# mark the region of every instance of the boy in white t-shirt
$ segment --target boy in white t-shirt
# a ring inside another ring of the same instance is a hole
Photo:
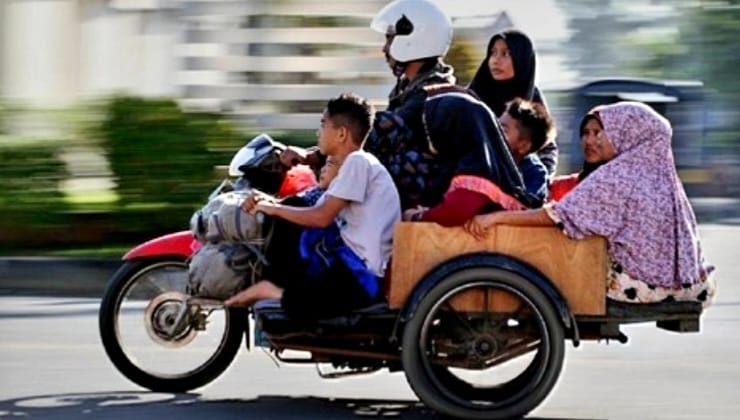
[[[380,280],[384,275],[391,254],[393,229],[401,219],[400,201],[398,193],[390,175],[374,156],[361,150],[373,119],[373,108],[365,99],[353,94],[344,94],[329,101],[318,131],[318,146],[321,152],[329,157],[339,165],[339,173],[320,200],[313,207],[295,207],[263,200],[258,196],[245,201],[244,209],[253,213],[262,212],[268,216],[277,217],[307,228],[300,245],[305,262],[306,275],[299,279],[265,279],[226,300],[226,306],[250,306],[261,299],[280,299],[284,309],[290,316],[316,318],[338,315],[373,303],[381,299]],[[319,254],[328,250],[330,255]],[[332,262],[322,265],[327,260]]]

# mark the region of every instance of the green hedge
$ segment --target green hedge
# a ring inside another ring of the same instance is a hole
[[[116,184],[115,191],[118,201],[102,204],[66,199],[60,188],[61,182],[69,178],[64,162],[58,158],[70,142],[45,140],[43,145],[15,138],[0,139],[0,215],[0,253],[31,251],[37,247],[99,246],[103,244],[135,243],[165,233],[186,229],[193,210],[203,205],[220,178],[214,169],[216,165],[227,164],[234,149],[242,145],[244,140],[221,115],[183,112],[172,99],[145,99],[133,97],[114,97],[88,109],[89,116],[102,115],[85,121],[93,124],[78,132],[65,134],[74,142],[82,144],[100,144],[107,158]],[[210,152],[213,147],[223,149],[220,153]]]
[[[215,161],[207,146],[210,138],[236,135],[219,122],[220,117],[216,115],[184,113],[172,99],[145,99],[130,97],[117,97],[110,101],[106,110],[106,118],[102,125],[102,139],[117,185],[116,191],[123,206],[138,205],[200,205],[213,186]]]
[[[6,214],[13,213],[16,222],[31,223],[45,225],[58,223],[60,215],[68,209],[59,188],[59,183],[67,176],[64,164],[56,155],[56,147],[45,145],[0,145],[0,186],[0,206]],[[0,223],[7,225],[15,222],[2,216]]]
[[[0,215],[0,243],[22,245],[42,242],[49,238],[59,238],[69,227],[69,209],[59,188],[59,183],[67,176],[64,164],[57,156],[57,147],[33,144],[0,145],[0,186]]]

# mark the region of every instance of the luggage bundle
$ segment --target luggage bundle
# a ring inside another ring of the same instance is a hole
[[[248,195],[250,190],[225,192],[213,198],[200,210],[195,213],[191,219],[191,230],[195,238],[205,244],[193,255],[189,265],[189,284],[190,292],[193,296],[223,300],[231,296],[248,285],[251,278],[258,273],[262,264],[266,264],[261,248],[264,242],[261,225],[255,216],[242,210],[241,205]]]

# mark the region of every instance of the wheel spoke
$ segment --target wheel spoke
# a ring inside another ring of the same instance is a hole
[[[445,313],[448,313],[453,315],[455,319],[457,319],[458,323],[464,327],[469,333],[474,334],[477,332],[475,330],[468,320],[463,317],[458,312],[453,306],[449,300],[444,303],[444,309],[446,309]]]
[[[489,295],[490,295],[489,291],[484,289],[484,306],[483,308],[485,316],[484,325],[486,333],[491,333],[493,320],[492,313],[491,309],[489,305]]]
[[[486,367],[492,367],[501,364],[533,351],[537,350],[540,344],[539,340],[528,342],[522,342],[508,346],[505,353],[503,353],[491,359],[486,361]]]

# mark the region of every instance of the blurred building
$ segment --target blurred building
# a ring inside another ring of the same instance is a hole
[[[64,105],[73,103],[82,97],[124,91],[132,94],[152,96],[178,95],[179,87],[174,76],[179,66],[177,57],[174,53],[181,41],[184,24],[179,20],[178,2],[161,0],[4,0],[0,4],[0,94],[7,98],[40,107]]]
[[[343,91],[355,91],[382,106],[394,81],[380,52],[383,38],[368,27],[370,19],[387,2],[382,0],[331,0],[318,2],[307,0],[1,0],[0,5],[0,95],[8,99],[41,108],[72,104],[81,99],[118,92],[143,96],[171,96],[179,98],[184,106],[225,112],[251,127],[263,129],[294,129],[313,128],[326,99]],[[447,4],[440,2],[454,16],[456,39],[466,41],[477,58],[481,57],[489,37],[498,30],[526,23],[528,12],[513,16],[501,7],[506,3],[471,2],[464,6]],[[540,49],[540,84],[548,86],[547,78],[563,85],[563,70],[557,54],[557,37],[549,36],[535,41]]]

